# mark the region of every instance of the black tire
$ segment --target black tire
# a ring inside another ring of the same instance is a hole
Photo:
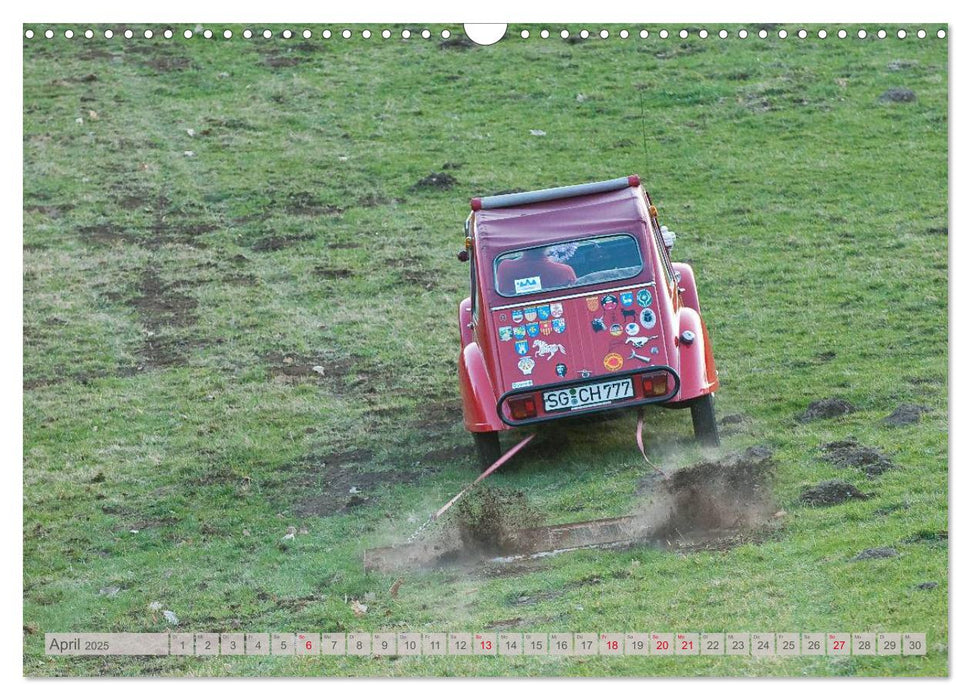
[[[696,439],[705,446],[718,446],[720,442],[714,411],[713,398],[710,393],[690,402],[690,410]]]
[[[484,471],[501,457],[501,450],[498,433],[495,430],[490,432],[479,432],[473,433],[473,435],[479,462],[480,470]]]

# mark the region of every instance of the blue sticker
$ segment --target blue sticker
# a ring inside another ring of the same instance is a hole
[[[500,341],[508,341],[512,339],[512,328],[508,326],[503,327],[499,327],[498,332]]]
[[[650,291],[646,289],[642,289],[637,292],[637,300],[639,305],[643,307],[650,305],[652,298]]]
[[[557,333],[561,333],[565,332],[566,328],[566,320],[562,318],[556,318],[552,320],[552,326],[553,330]]]
[[[518,355],[526,355],[529,351],[529,345],[528,341],[517,341],[515,344],[515,349]]]
[[[549,319],[551,315],[551,310],[549,305],[543,305],[545,306],[540,306],[536,309],[539,320],[543,321]]]
[[[634,301],[634,297],[633,292],[625,292],[620,294],[620,299],[622,307],[628,307],[632,306]]]
[[[517,340],[521,340],[526,338],[526,330],[524,326],[516,326],[512,328],[513,335]]]
[[[540,334],[539,323],[529,323],[526,327],[526,332],[529,337],[536,337]]]
[[[558,363],[555,368],[556,374],[561,377],[565,377],[567,373],[567,366],[562,363]]]
[[[511,312],[511,318],[514,323],[521,323],[523,319],[524,315],[522,310],[518,309]]]

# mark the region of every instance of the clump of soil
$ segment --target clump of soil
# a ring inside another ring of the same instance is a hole
[[[528,528],[540,520],[540,514],[529,505],[524,491],[486,488],[481,488],[471,493],[458,503],[456,517],[459,535],[465,548],[483,554],[496,556],[520,551],[520,531]]]
[[[887,90],[878,98],[880,102],[906,103],[916,101],[916,95],[911,89],[896,87]]]
[[[878,547],[864,550],[851,559],[851,561],[860,561],[872,559],[891,558],[899,556],[897,550],[891,547]]]
[[[852,404],[845,400],[838,398],[828,398],[812,402],[804,413],[798,416],[797,420],[804,423],[820,419],[826,419],[848,414],[854,412],[856,409]]]
[[[823,445],[827,460],[839,468],[851,467],[860,469],[869,477],[877,476],[896,466],[884,455],[876,449],[858,444],[855,439],[850,438],[846,440],[833,442]]]
[[[413,187],[413,189],[422,189],[445,190],[450,189],[456,185],[457,181],[452,175],[443,172],[439,173],[434,172],[419,180]]]
[[[281,250],[292,246],[300,242],[312,239],[314,237],[312,234],[295,235],[270,236],[257,240],[250,248],[256,252],[265,252]]]
[[[919,422],[923,413],[931,411],[928,407],[922,405],[908,404],[901,404],[895,409],[893,413],[884,419],[883,423],[893,427],[910,424],[914,424]]]
[[[772,496],[772,483],[774,468],[771,449],[757,445],[739,453],[729,454],[717,460],[703,462],[675,472],[657,484],[657,490],[646,504],[635,515],[642,537],[649,537],[693,539],[700,534],[751,529],[768,523],[777,509]]]
[[[465,50],[479,46],[464,34],[460,33],[459,34],[455,34],[441,41],[438,45],[440,49],[452,49]]]
[[[917,585],[915,589],[922,590],[932,590],[937,588],[939,584],[936,582],[924,582]]]
[[[852,499],[866,500],[870,497],[861,492],[850,483],[839,480],[827,480],[815,486],[805,489],[800,496],[800,500],[804,503],[811,506],[830,506],[839,504]]]

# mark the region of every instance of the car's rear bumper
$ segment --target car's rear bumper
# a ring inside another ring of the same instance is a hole
[[[648,404],[665,403],[677,396],[680,389],[680,378],[673,368],[666,366],[651,366],[640,369],[603,375],[580,381],[574,380],[513,390],[505,393],[497,400],[496,409],[498,416],[507,426],[516,427],[581,415],[619,409]],[[543,408],[543,394],[556,390],[586,387],[622,379],[631,377],[634,388],[634,397],[611,401],[607,403],[547,413]],[[537,414],[534,418],[514,419],[507,408],[509,399],[531,395],[536,396]],[[663,372],[669,379],[666,393],[659,396],[646,396],[641,389],[639,378],[645,375],[655,375]]]

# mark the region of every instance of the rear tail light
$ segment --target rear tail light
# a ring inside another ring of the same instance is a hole
[[[642,390],[645,397],[654,397],[663,396],[668,393],[668,377],[667,373],[659,373],[655,374],[641,375]]]
[[[512,398],[507,402],[512,418],[516,420],[523,420],[537,416],[537,409],[535,396],[531,395],[527,396]]]

